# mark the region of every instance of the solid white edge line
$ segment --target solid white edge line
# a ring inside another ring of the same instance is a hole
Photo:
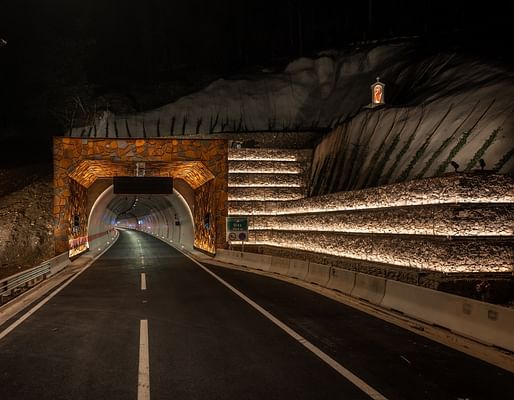
[[[141,273],[141,290],[145,290],[147,289],[146,280],[146,275],[145,273]]]
[[[61,287],[57,289],[46,298],[32,308],[26,313],[0,333],[0,341],[25,321],[42,307],[54,297],[64,289],[86,270],[111,247],[117,241],[117,237],[116,239],[111,245],[107,247],[100,253],[84,266],[78,273],[73,276],[65,283]]]
[[[370,397],[375,400],[387,400],[387,398],[350,371],[344,367],[331,357],[274,316],[234,287],[200,263],[188,254],[180,251],[187,257],[209,274],[234,293],[285,332],[313,353],[328,365]]]
[[[137,400],[150,400],[150,377],[149,354],[148,326],[148,320],[140,320],[140,332],[139,355],[138,383],[138,391]]]

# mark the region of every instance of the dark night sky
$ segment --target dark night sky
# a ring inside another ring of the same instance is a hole
[[[123,93],[132,102],[129,111],[153,107],[177,97],[220,76],[228,77],[238,71],[250,70],[252,66],[273,65],[279,66],[301,54],[309,55],[326,48],[340,48],[354,41],[408,35],[421,35],[433,46],[449,47],[458,46],[464,51],[476,52],[490,58],[512,62],[509,51],[512,14],[506,3],[488,1],[479,6],[471,2],[430,0],[410,1],[397,0],[325,1],[292,0],[280,1],[225,0],[221,1],[126,0],[3,0],[0,4],[0,37],[8,40],[8,45],[0,49],[0,76],[2,88],[0,98],[0,139],[23,135],[45,137],[63,132],[56,116],[63,108],[63,99],[77,93],[94,98],[109,93]],[[177,82],[166,95],[156,95],[162,82]],[[370,26],[368,7],[369,2],[372,6]]]

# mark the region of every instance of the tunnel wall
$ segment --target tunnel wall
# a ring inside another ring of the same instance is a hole
[[[114,227],[116,216],[112,211],[107,208],[107,206],[114,196],[112,186],[110,186],[100,194],[94,203],[88,218],[88,233],[87,231],[89,246],[92,249],[97,249],[103,247],[111,241],[115,234]]]
[[[195,245],[195,240],[199,236],[195,234],[195,228],[193,216],[187,202],[179,191],[175,190],[173,196],[165,196],[170,205],[169,207],[156,209],[149,214],[139,219],[143,223],[128,227],[145,232],[146,232],[181,246],[189,250],[193,249]]]

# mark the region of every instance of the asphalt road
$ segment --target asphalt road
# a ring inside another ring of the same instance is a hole
[[[0,341],[0,399],[124,399],[367,399],[371,397],[204,270],[182,254],[158,240],[140,232],[122,232],[118,242],[88,269],[28,319]],[[209,266],[210,270],[262,307],[387,399],[507,399],[514,393],[514,375],[307,290],[281,281],[244,272]]]

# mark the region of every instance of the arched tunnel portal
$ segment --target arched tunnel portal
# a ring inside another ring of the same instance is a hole
[[[146,231],[160,237],[169,239],[188,248],[195,248],[213,254],[216,248],[225,246],[225,219],[227,211],[228,147],[225,140],[191,139],[156,139],[142,140],[54,138],[54,187],[55,253],[59,254],[68,250],[71,257],[109,240],[114,228],[118,226],[130,227]],[[165,194],[122,194],[113,192],[113,181],[115,177],[168,177],[173,179],[173,192]]]

